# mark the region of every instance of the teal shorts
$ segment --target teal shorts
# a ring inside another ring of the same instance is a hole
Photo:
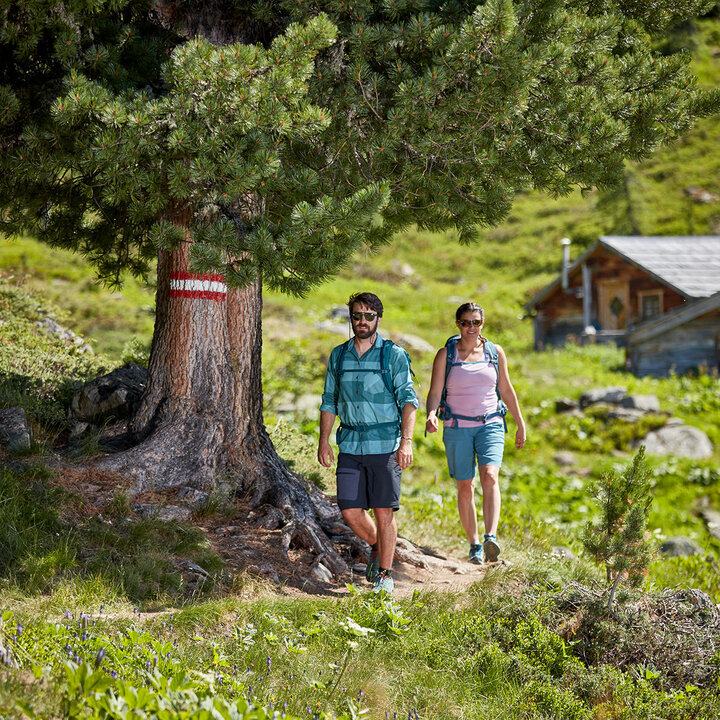
[[[443,436],[450,476],[458,481],[467,480],[475,477],[475,463],[480,466],[489,465],[501,467],[503,457],[505,437],[504,426],[502,422],[492,422],[478,427],[464,428],[444,427]]]

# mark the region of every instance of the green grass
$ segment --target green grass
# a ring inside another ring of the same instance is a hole
[[[30,290],[40,290],[45,300],[58,307],[69,328],[88,338],[96,352],[118,363],[127,344],[134,335],[149,344],[154,322],[154,286],[126,274],[121,288],[108,288],[95,278],[93,271],[82,256],[64,250],[51,248],[31,238],[4,239],[0,235],[0,274],[11,275],[10,282]]]
[[[74,717],[105,708],[104,718],[126,717],[120,710],[134,704],[138,709],[184,708],[184,717],[195,718],[211,697],[217,708],[236,703],[237,717],[266,717],[258,708],[292,717],[504,718],[511,720],[531,717],[585,720],[595,717],[654,717],[711,718],[718,709],[717,687],[700,680],[693,687],[673,677],[672,658],[653,657],[652,673],[642,664],[621,670],[604,661],[588,665],[578,658],[562,627],[574,614],[563,615],[557,588],[531,586],[519,572],[513,578],[487,580],[458,595],[423,593],[401,603],[363,592],[343,599],[308,599],[212,600],[157,615],[114,613],[97,605],[69,607],[49,622],[18,603],[3,613],[0,644],[11,649],[11,668],[0,681],[0,702],[10,717],[38,717],[55,716],[57,707],[75,708],[63,717]],[[595,651],[610,656],[613,648],[596,638]],[[518,585],[523,584],[523,596],[517,597]]]
[[[54,472],[39,464],[31,464],[18,471],[0,466],[0,573],[5,587],[30,596],[68,592],[75,596],[83,586],[100,597],[106,594],[127,598],[129,602],[177,602],[211,590],[222,569],[222,562],[211,549],[201,532],[192,526],[153,519],[143,520],[134,516],[126,503],[118,499],[92,513],[85,512],[80,499],[63,489]],[[176,562],[186,559],[200,565],[211,575],[203,586],[187,587]]]

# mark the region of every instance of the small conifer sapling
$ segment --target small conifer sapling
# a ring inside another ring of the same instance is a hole
[[[631,587],[638,587],[645,578],[652,553],[652,548],[646,533],[646,523],[652,500],[652,490],[649,471],[645,462],[645,449],[642,445],[631,463],[621,475],[605,473],[593,488],[593,493],[599,504],[600,517],[597,523],[589,522],[584,529],[583,542],[585,549],[597,562],[605,565],[609,585],[607,610],[612,610],[619,582],[624,578]]]

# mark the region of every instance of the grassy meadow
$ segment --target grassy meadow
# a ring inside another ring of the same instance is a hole
[[[0,408],[24,406],[34,430],[35,444],[28,456],[0,459],[0,719],[101,718],[407,718],[607,720],[625,718],[708,720],[720,716],[719,673],[720,548],[698,513],[703,506],[720,510],[720,395],[717,376],[638,378],[626,372],[623,351],[611,346],[568,347],[535,354],[524,302],[559,273],[561,237],[571,237],[573,258],[604,234],[720,234],[719,203],[695,204],[684,190],[696,186],[720,196],[720,118],[710,118],[641,165],[627,164],[625,185],[616,190],[557,198],[521,193],[502,226],[484,230],[477,245],[460,245],[453,233],[432,233],[413,227],[377,253],[358,254],[337,278],[299,299],[270,294],[265,296],[263,363],[266,423],[279,452],[297,471],[332,494],[334,477],[316,463],[317,413],[327,357],[342,335],[317,326],[355,290],[375,291],[387,306],[382,330],[398,341],[412,334],[439,348],[454,331],[454,309],[469,298],[486,308],[486,335],[504,346],[528,427],[527,447],[515,452],[511,420],[501,478],[503,505],[500,533],[507,565],[490,569],[464,592],[421,592],[400,601],[352,587],[340,597],[302,598],[250,575],[231,573],[196,526],[134,518],[122,492],[99,514],[62,482],[52,460],[72,393],[80,384],[127,361],[147,358],[155,307],[153,283],[127,277],[119,288],[103,288],[81,257],[40,245],[33,238],[0,239]],[[599,513],[591,488],[604,473],[621,474],[647,432],[665,421],[664,415],[629,424],[597,412],[578,418],[556,414],[554,400],[604,386],[624,386],[629,393],[657,394],[662,410],[704,430],[717,448],[709,461],[648,457],[653,494],[647,528],[654,547],[669,537],[686,536],[701,546],[702,554],[685,558],[654,558],[638,591],[624,587],[613,615],[604,608],[605,573],[583,553],[582,530]],[[403,537],[461,559],[467,551],[439,436],[423,437],[424,414],[419,412],[414,465],[404,474],[403,507],[397,518]],[[700,83],[716,86],[720,74],[720,20],[706,18],[672,40],[691,48]],[[49,316],[83,336],[95,354],[40,331],[36,323]],[[419,396],[427,393],[434,352],[411,351]],[[178,567],[192,561],[207,572],[207,582],[189,589]],[[556,546],[570,549],[577,560],[558,560]],[[559,451],[573,453],[572,465],[558,463]],[[95,450],[91,438],[79,452]]]

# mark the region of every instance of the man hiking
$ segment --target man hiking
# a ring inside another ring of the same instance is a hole
[[[357,535],[372,547],[365,575],[375,592],[393,590],[392,566],[397,536],[394,512],[399,509],[401,474],[413,461],[412,442],[418,403],[414,390],[409,357],[404,349],[380,336],[378,329],[383,313],[383,304],[375,294],[365,292],[352,295],[348,304],[354,337],[333,349],[329,360],[321,406],[318,461],[327,468],[335,459],[328,439],[337,415],[342,420],[335,437],[340,450],[337,465],[337,501],[346,522]],[[372,507],[375,520],[366,512]]]

